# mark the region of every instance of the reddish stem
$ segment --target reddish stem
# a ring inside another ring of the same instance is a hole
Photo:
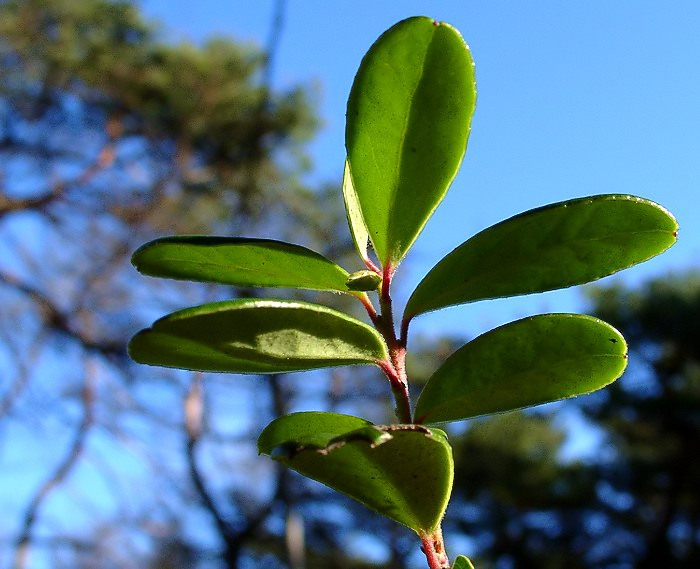
[[[407,344],[408,330],[410,325],[411,317],[405,317],[402,321],[401,325],[400,334],[400,341],[405,347]]]
[[[373,324],[377,325],[379,317],[374,306],[366,293],[358,293],[354,295],[360,300],[363,305],[369,317]]]
[[[386,342],[389,352],[389,361],[380,362],[380,366],[389,379],[396,404],[396,413],[400,422],[408,424],[413,423],[405,362],[408,330],[410,318],[404,319],[401,324],[400,335],[397,339],[390,291],[394,270],[389,262],[383,267],[381,287],[379,294],[381,314],[370,313],[373,323]],[[451,569],[444,547],[441,527],[439,526],[430,534],[421,535],[421,548],[425,554],[430,569]]]
[[[390,381],[392,391],[396,404],[396,413],[400,422],[408,424],[412,423],[408,382],[405,367],[406,346],[402,339],[397,339],[393,315],[392,301],[390,291],[394,270],[388,263],[383,270],[380,294],[380,303],[381,313],[374,322],[377,329],[382,335],[387,345],[389,352],[389,360],[383,368]]]
[[[370,270],[371,270],[381,275],[382,271],[381,270],[371,259],[367,257],[367,258],[363,259],[366,267]]]
[[[426,556],[428,563],[429,569],[449,569],[450,565],[449,560],[445,551],[444,546],[441,527],[440,526],[431,534],[421,536],[421,548]]]

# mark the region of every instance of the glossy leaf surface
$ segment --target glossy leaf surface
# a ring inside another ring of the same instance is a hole
[[[443,431],[412,425],[375,426],[362,419],[333,413],[303,412],[281,417],[272,422],[261,434],[258,441],[259,451],[270,456],[306,476],[322,483],[357,500],[375,511],[420,533],[431,533],[440,522],[450,496],[453,474],[452,452]]]
[[[160,239],[147,243],[134,253],[131,261],[140,272],[152,276],[207,282],[213,282],[237,286],[284,287],[348,292],[345,283],[349,273],[320,254],[301,246],[274,240],[260,239],[199,236],[174,236]]]
[[[274,300],[242,299],[205,305],[176,312],[156,321],[151,328],[142,331],[131,340],[129,350],[131,357],[141,363],[194,370],[242,373],[275,373],[353,364],[373,364],[387,359],[387,351],[383,340],[373,328],[340,312],[310,303]]]
[[[357,251],[364,262],[369,260],[368,250],[369,240],[369,234],[363,218],[359,201],[353,183],[348,162],[346,159],[344,170],[342,186],[346,213],[351,234]]]
[[[670,247],[676,241],[677,223],[668,211],[651,201],[629,195],[601,195],[554,204],[523,213],[480,232],[447,255],[421,281],[407,304],[405,318],[448,306],[485,299],[541,292],[590,282],[649,259]]]
[[[470,560],[466,557],[461,555],[456,558],[452,569],[474,569],[474,567]]]
[[[422,16],[401,21],[383,34],[372,46],[362,61],[349,95],[346,128],[346,144],[353,185],[370,238],[381,263],[395,265],[402,259],[445,194],[460,166],[466,147],[476,96],[473,62],[469,51],[458,31],[448,25]]]
[[[417,402],[415,414],[418,423],[434,423],[459,420],[486,414],[507,411],[571,397],[595,391],[612,382],[622,374],[627,362],[627,349],[623,336],[610,325],[594,317],[574,314],[546,314],[526,318],[499,327],[476,338],[453,353],[428,381]]]
[[[382,277],[374,271],[366,270],[361,270],[349,275],[346,284],[348,289],[352,291],[374,291],[378,289],[382,281]]]

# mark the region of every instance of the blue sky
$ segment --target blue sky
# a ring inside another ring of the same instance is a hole
[[[700,209],[697,198],[700,181],[700,4],[695,0],[654,1],[632,0],[574,2],[558,0],[502,3],[492,0],[456,1],[403,0],[394,2],[297,0],[287,2],[284,26],[272,80],[279,87],[315,82],[320,88],[319,111],[325,126],[309,148],[315,164],[310,180],[340,182],[344,157],[344,118],[347,95],[360,59],[377,36],[400,19],[421,13],[450,23],[461,31],[472,50],[476,63],[479,98],[464,166],[450,192],[409,255],[397,278],[404,293],[408,293],[433,263],[474,233],[521,211],[552,202],[598,193],[631,193],[659,201],[676,215],[681,226],[679,243],[667,253],[618,277],[635,284],[647,277],[700,265]],[[176,0],[139,0],[148,18],[160,21],[166,39],[200,42],[212,35],[223,35],[263,44],[270,30],[274,1]],[[529,297],[485,302],[422,316],[412,324],[412,333],[448,332],[457,335],[474,335],[507,321],[537,312],[584,310],[580,288]],[[22,451],[33,452],[32,442],[7,431],[6,438],[19,440]],[[7,463],[7,472],[19,472],[19,462]],[[22,478],[28,489],[33,478]]]
[[[663,3],[647,1],[587,2],[536,1],[523,3],[403,0],[399,2],[287,1],[284,26],[274,71],[274,85],[281,87],[315,81],[320,87],[320,113],[325,125],[310,149],[314,164],[311,180],[340,181],[344,156],[344,118],[347,95],[362,55],[381,32],[402,18],[421,14],[451,23],[462,32],[475,57],[479,97],[464,165],[450,192],[407,258],[397,278],[400,289],[408,293],[433,263],[474,233],[516,213],[551,202],[598,193],[630,193],[658,201],[674,213],[682,226],[678,245],[664,255],[615,277],[633,285],[644,278],[697,265],[700,259],[697,196],[700,185],[700,3],[688,0]],[[159,21],[168,39],[199,42],[211,35],[223,35],[263,44],[269,32],[275,3],[271,0],[249,2],[141,0],[146,16]],[[422,316],[412,327],[412,333],[438,331],[472,335],[512,319],[541,311],[582,311],[580,288],[529,297],[485,302]]]

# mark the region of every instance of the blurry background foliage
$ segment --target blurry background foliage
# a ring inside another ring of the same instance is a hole
[[[253,292],[139,277],[128,261],[139,244],[164,234],[193,232],[275,237],[306,245],[341,263],[354,256],[337,186],[308,187],[301,181],[310,164],[303,148],[316,129],[315,92],[303,85],[281,93],[268,87],[275,35],[265,49],[220,38],[200,46],[166,44],[133,4],[103,0],[0,1],[0,511],[0,567],[51,568],[409,568],[424,562],[407,532],[320,486],[256,456],[255,435],[274,415],[312,407],[361,415],[381,424],[392,415],[384,383],[371,368],[338,369],[305,377],[213,376],[134,366],[125,356],[127,337],[159,315],[182,306]],[[461,424],[451,434],[457,462],[456,486],[445,529],[448,548],[474,554],[478,568],[694,568],[700,566],[700,458],[697,452],[700,428],[700,276],[693,273],[658,280],[631,292],[615,285],[591,290],[591,310],[620,328],[631,344],[631,369],[616,385],[583,399]],[[417,385],[452,351],[459,339],[416,340],[409,372]],[[566,450],[573,418],[596,451],[572,459]]]

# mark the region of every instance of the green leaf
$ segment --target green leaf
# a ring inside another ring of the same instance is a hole
[[[409,319],[416,315],[448,306],[480,300],[541,292],[590,282],[649,259],[665,250],[675,242],[678,225],[670,213],[655,202],[628,195],[600,195],[557,203],[520,214],[480,232],[447,255],[424,277],[408,301],[404,318]]]
[[[452,354],[428,381],[417,402],[415,414],[418,423],[435,423],[459,420],[486,414],[507,411],[585,394],[601,388],[618,378],[626,367],[627,349],[623,336],[610,325],[594,317],[574,314],[545,314],[522,319],[497,328],[478,337]]]
[[[346,284],[347,288],[352,291],[373,291],[377,290],[382,281],[382,276],[373,271],[369,270],[360,270],[349,275]]]
[[[473,60],[459,32],[449,25],[424,17],[413,17],[398,23],[383,34],[373,45],[363,59],[350,92],[347,109],[346,144],[352,180],[364,221],[379,259],[385,265],[395,266],[404,256],[444,196],[458,170],[465,152],[476,96]]]
[[[456,558],[454,563],[452,569],[474,569],[474,567],[470,560],[465,556],[460,555]]]
[[[133,255],[132,262],[140,272],[152,276],[207,282],[214,282],[237,286],[282,287],[349,292],[345,284],[349,273],[318,253],[304,247],[279,241],[262,239],[197,236],[176,236],[155,240],[140,247]]]
[[[369,257],[368,252],[369,236],[368,231],[363,218],[358,199],[353,183],[348,162],[346,159],[344,168],[343,181],[343,194],[348,222],[355,246],[358,253],[364,262],[369,262]]]
[[[377,364],[388,359],[386,346],[380,335],[371,327],[340,312],[310,303],[279,300],[242,299],[204,305],[176,312],[156,321],[151,328],[139,332],[129,343],[129,354],[138,363],[204,371],[246,373],[276,373],[354,364]]]
[[[445,511],[451,491],[453,475],[452,453],[445,434],[441,430],[412,425],[376,426],[360,418],[332,413],[304,412],[280,417],[265,428],[258,440],[259,452],[266,454],[301,473],[357,500],[375,511],[420,533],[430,533],[437,527]]]

